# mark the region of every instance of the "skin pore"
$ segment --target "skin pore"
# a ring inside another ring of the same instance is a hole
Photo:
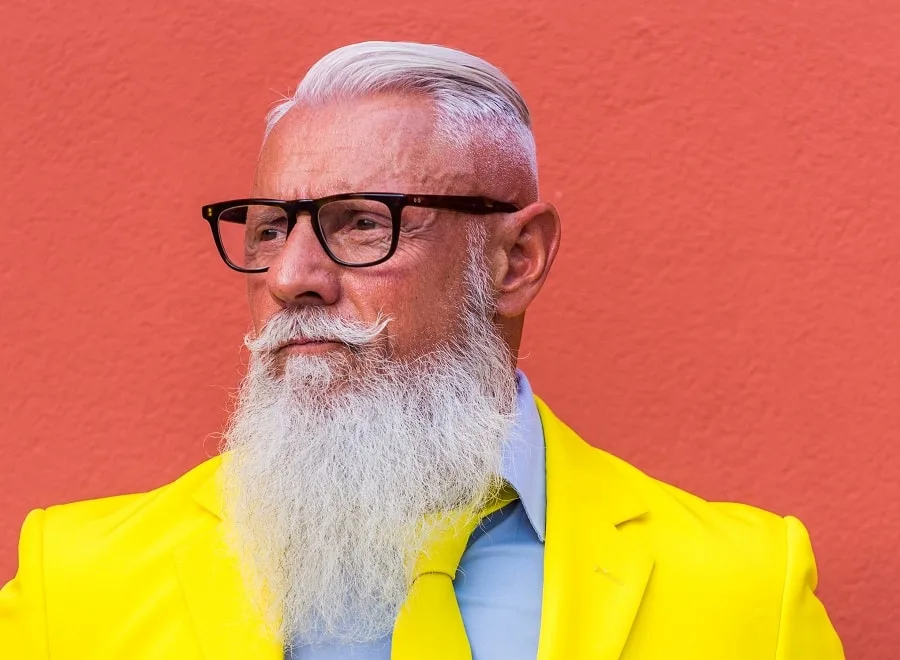
[[[383,94],[314,108],[295,107],[280,120],[267,139],[260,154],[252,196],[286,199],[312,198],[345,192],[392,192],[434,194],[478,195],[515,203],[523,208],[518,213],[475,216],[441,210],[406,208],[398,250],[386,263],[366,268],[346,268],[332,262],[319,245],[307,217],[300,217],[279,259],[264,273],[247,275],[248,295],[254,330],[257,334],[273,314],[288,307],[325,306],[333,316],[370,324],[381,314],[393,318],[384,333],[392,357],[410,361],[458,334],[458,305],[465,293],[464,270],[468,230],[473,222],[486,227],[485,262],[490,271],[497,311],[494,321],[514,360],[521,338],[525,310],[543,285],[559,246],[560,222],[554,206],[538,200],[534,183],[524,164],[500,157],[489,142],[472,141],[466,149],[450,146],[436,134],[434,113],[428,100],[409,95]],[[310,355],[349,350],[340,343],[322,342],[287,347],[281,352]]]

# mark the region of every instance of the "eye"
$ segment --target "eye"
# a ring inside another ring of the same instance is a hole
[[[263,242],[279,240],[282,236],[284,232],[277,229],[271,228],[262,228],[257,232],[258,240],[261,242]]]
[[[354,220],[352,228],[356,230],[369,230],[378,229],[381,225],[377,221],[370,217],[362,216],[355,218]]]
[[[253,226],[248,225],[247,229],[248,233],[248,240],[252,243],[259,245],[264,243],[275,244],[283,243],[286,239],[286,222],[275,219],[274,221],[268,221],[257,224]]]

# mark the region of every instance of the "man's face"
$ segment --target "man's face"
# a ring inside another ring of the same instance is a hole
[[[441,520],[433,514],[457,509],[478,510],[496,482],[515,404],[514,354],[525,309],[540,288],[558,244],[558,218],[551,206],[536,201],[533,176],[485,138],[466,149],[449,147],[435,134],[430,104],[406,97],[384,95],[315,109],[295,108],[280,120],[261,151],[253,196],[297,200],[350,192],[386,192],[485,196],[517,203],[521,212],[482,217],[418,208],[405,209],[398,248],[388,261],[372,267],[350,268],[333,263],[318,242],[307,216],[300,216],[280,255],[265,273],[248,275],[248,292],[256,337],[247,339],[252,359],[225,437],[229,458],[223,479],[231,542],[250,591],[266,609],[268,621],[289,639],[333,638],[355,643],[387,635],[407,595],[414,563]],[[284,346],[283,342],[306,337],[343,339]]]
[[[426,353],[459,333],[459,303],[465,294],[464,273],[467,244],[467,222],[478,222],[461,214],[409,207],[404,210],[400,242],[396,253],[383,264],[361,268],[347,268],[330,261],[315,237],[308,216],[300,216],[281,255],[265,273],[248,275],[248,292],[254,330],[258,334],[271,316],[284,309],[315,306],[328,308],[329,315],[370,325],[380,316],[391,316],[384,338],[393,358],[406,361]],[[458,150],[450,150],[434,133],[432,110],[426,101],[389,94],[315,109],[295,108],[282,118],[268,138],[259,157],[253,196],[286,199],[313,198],[344,192],[389,192],[447,194],[484,194],[477,187],[473,164]],[[340,343],[316,342],[282,348],[277,363],[281,366],[289,355],[323,355],[340,350],[353,362],[348,348]]]

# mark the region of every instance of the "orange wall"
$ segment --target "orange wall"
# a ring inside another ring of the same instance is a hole
[[[525,366],[537,389],[578,431],[650,472],[709,498],[742,500],[805,520],[820,560],[821,590],[852,659],[895,659],[900,642],[900,450],[900,6],[893,0],[706,2],[479,0],[447,4],[436,0],[366,2],[94,0],[90,3],[7,2],[0,12],[0,197],[4,205],[0,245],[0,443],[0,582],[14,572],[17,529],[29,508],[151,487],[171,479],[212,452],[241,360],[238,345],[248,323],[240,278],[222,266],[198,210],[201,203],[245,194],[267,109],[315,59],[337,45],[370,38],[431,40],[467,49],[499,64],[519,84],[534,112],[545,198],[559,205],[564,221],[564,245],[550,283],[529,317]]]

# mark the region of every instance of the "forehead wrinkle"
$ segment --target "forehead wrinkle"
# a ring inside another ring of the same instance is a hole
[[[479,182],[477,155],[470,149],[461,149],[442,138],[416,108],[405,107],[386,109],[364,104],[362,108],[297,109],[281,120],[263,146],[254,183],[255,194],[276,195],[283,199],[318,197],[347,192],[397,192],[411,194],[488,194],[490,182]],[[360,130],[354,110],[360,111],[362,121],[375,117],[368,130]]]
[[[478,188],[475,164],[429,167],[434,160],[419,153],[400,153],[393,163],[387,158],[374,169],[356,176],[351,180],[326,167],[318,168],[299,166],[280,170],[274,178],[274,192],[279,199],[302,199],[322,197],[334,194],[356,192],[391,192],[411,194],[474,194]],[[257,185],[257,189],[265,187]]]

